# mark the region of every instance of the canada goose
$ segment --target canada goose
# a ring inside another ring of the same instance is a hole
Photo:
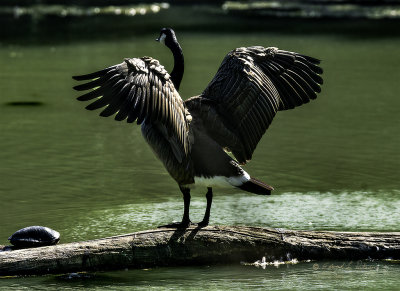
[[[76,80],[90,80],[90,82],[73,87],[77,91],[92,90],[79,97],[80,101],[96,100],[85,108],[93,110],[107,106],[99,115],[106,117],[116,114],[114,119],[121,121],[126,119],[130,123],[137,121],[141,126],[142,134],[171,176],[176,180],[183,195],[184,203],[184,214],[181,222],[165,225],[166,227],[187,228],[191,223],[189,218],[190,188],[195,184],[205,185],[208,190],[206,194],[207,205],[204,217],[199,226],[208,226],[213,193],[211,187],[221,184],[232,186],[257,194],[269,195],[274,188],[254,178],[240,167],[250,161],[257,144],[279,110],[291,109],[315,99],[320,91],[322,69],[318,65],[321,61],[308,56],[271,47],[267,48],[257,46],[236,48],[227,54],[214,77],[202,94],[183,101],[178,92],[184,70],[184,57],[174,31],[170,28],[163,28],[157,41],[163,43],[172,51],[174,58],[174,67],[170,75],[157,60],[147,57],[126,59],[121,63],[90,74],[72,77]],[[226,153],[231,152],[235,159]]]

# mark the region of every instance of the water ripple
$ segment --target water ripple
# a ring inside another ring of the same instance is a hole
[[[245,225],[307,230],[374,231],[399,231],[400,212],[395,210],[400,209],[400,191],[396,190],[392,192],[371,192],[363,191],[332,193],[311,192],[307,193],[284,193],[267,197],[243,194],[236,194],[215,198],[212,208],[211,217],[211,224],[222,225]],[[183,212],[183,202],[177,197],[161,203],[148,203],[121,205],[108,209],[85,212],[82,217],[74,218],[74,228],[66,230],[69,234],[69,238],[73,240],[102,237],[148,229],[176,220],[180,220]],[[198,201],[197,196],[191,206],[191,216],[193,221],[200,221],[205,208],[205,201]]]

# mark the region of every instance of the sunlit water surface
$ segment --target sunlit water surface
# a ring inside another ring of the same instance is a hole
[[[295,110],[279,113],[256,150],[252,162],[245,168],[250,174],[274,186],[276,190],[268,197],[242,193],[236,190],[216,189],[210,224],[233,225],[250,225],[297,229],[351,231],[399,231],[400,210],[399,97],[400,37],[380,38],[376,36],[366,39],[343,35],[252,33],[211,33],[185,32],[178,35],[186,56],[186,69],[181,91],[184,98],[200,93],[210,80],[227,52],[235,47],[252,45],[275,46],[308,54],[322,59],[325,82],[322,93],[317,100]],[[149,55],[158,58],[170,71],[172,62],[169,50],[154,42],[155,33],[113,41],[84,41],[73,43],[25,46],[8,44],[0,44],[0,130],[1,134],[0,153],[0,244],[7,244],[7,237],[18,229],[30,225],[46,225],[59,231],[63,242],[91,239],[153,228],[181,218],[183,207],[179,190],[145,143],[137,126],[98,117],[96,113],[84,111],[84,104],[75,100],[71,75],[87,73],[122,61],[124,57]],[[245,265],[168,268],[101,273],[89,277],[66,279],[51,276],[31,278],[0,279],[0,289],[78,289],[89,288],[98,290],[121,289],[147,290],[152,288],[179,289],[227,289],[266,288],[270,290],[287,289],[394,289],[400,285],[399,266],[396,262],[301,262],[295,265],[268,266],[264,269]],[[190,213],[193,221],[201,220],[205,207],[205,189],[195,189]],[[15,102],[38,102],[27,106],[15,106]]]

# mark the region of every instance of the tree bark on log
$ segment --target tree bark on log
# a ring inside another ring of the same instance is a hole
[[[13,275],[32,275],[57,274],[86,271],[103,271],[130,268],[134,269],[167,266],[197,265],[246,262],[251,263],[266,257],[266,261],[285,260],[289,257],[299,260],[315,260],[338,259],[344,260],[365,259],[400,259],[400,232],[386,233],[356,232],[301,231],[267,228],[262,228],[242,226],[210,226],[203,228],[196,228],[192,227],[182,230],[164,228],[144,231],[101,239],[43,247],[0,252],[0,276]]]

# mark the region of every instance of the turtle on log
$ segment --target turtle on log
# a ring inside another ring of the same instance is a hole
[[[12,245],[18,248],[31,248],[36,247],[53,245],[57,244],[60,238],[60,233],[54,230],[47,227],[41,226],[30,226],[21,229],[17,231],[8,238]]]

